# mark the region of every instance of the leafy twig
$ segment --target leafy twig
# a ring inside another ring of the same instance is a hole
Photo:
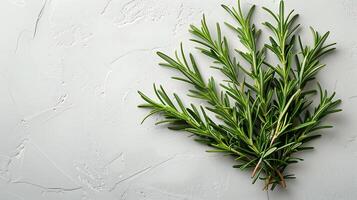
[[[301,38],[295,33],[300,25],[296,23],[298,16],[292,11],[285,15],[284,1],[280,2],[279,12],[275,13],[267,8],[263,9],[272,16],[274,23],[264,21],[263,25],[273,34],[269,37],[269,43],[259,48],[258,43],[261,31],[251,22],[255,5],[244,15],[238,0],[238,8],[221,5],[235,21],[236,25],[225,23],[228,28],[234,31],[245,48],[234,50],[249,66],[242,66],[232,54],[227,38],[222,35],[221,27],[217,22],[215,34],[208,28],[205,15],[203,17],[200,28],[191,24],[190,31],[194,36],[193,41],[202,54],[207,56],[213,60],[213,68],[219,70],[227,79],[222,83],[217,85],[213,76],[206,81],[202,76],[193,55],[186,56],[182,46],[173,58],[161,52],[156,53],[165,61],[159,65],[179,71],[182,76],[172,78],[189,84],[191,88],[188,95],[207,102],[206,106],[185,105],[177,94],[173,94],[174,102],[161,85],[158,89],[154,84],[154,91],[158,100],[153,99],[140,92],[139,93],[145,103],[138,107],[151,109],[146,118],[155,114],[162,114],[164,119],[155,124],[169,124],[170,129],[187,131],[196,135],[196,140],[215,148],[209,152],[221,152],[232,155],[238,163],[235,167],[242,169],[252,169],[253,184],[257,179],[265,180],[265,189],[269,188],[274,189],[277,185],[286,186],[286,179],[295,179],[294,175],[284,173],[288,165],[303,160],[294,156],[294,153],[312,148],[304,144],[320,136],[316,131],[333,127],[328,125],[321,125],[322,120],[329,114],[342,111],[336,108],[341,101],[334,99],[335,93],[329,95],[317,82],[317,89],[307,89],[306,85],[315,79],[316,74],[326,65],[320,62],[321,58],[335,49],[335,43],[326,44],[329,32],[321,35],[311,27],[314,41],[312,46],[304,45]],[[279,64],[270,64],[265,57],[266,53],[271,53],[276,56]],[[316,93],[320,93],[320,101],[315,107],[311,104]],[[213,119],[206,112],[211,112],[217,117]]]

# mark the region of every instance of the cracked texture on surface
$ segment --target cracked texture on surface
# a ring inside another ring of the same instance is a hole
[[[232,168],[233,161],[220,155],[204,153],[207,147],[195,143],[184,134],[169,131],[164,127],[152,126],[153,118],[142,125],[138,124],[146,112],[135,107],[140,101],[135,90],[151,91],[151,85],[154,81],[166,85],[179,93],[185,92],[186,86],[169,81],[172,72],[156,66],[159,60],[154,54],[158,50],[171,54],[182,40],[185,46],[192,46],[188,41],[190,36],[187,30],[190,23],[198,24],[202,14],[206,14],[209,24],[213,26],[216,21],[232,20],[218,7],[222,3],[235,5],[235,0],[171,0],[2,0],[0,4],[0,19],[2,26],[0,41],[0,185],[0,200],[118,200],[232,200],[236,199],[279,200],[353,200],[357,195],[357,110],[357,28],[357,3],[353,0],[332,0],[327,4],[325,0],[312,0],[306,3],[296,0],[287,1],[288,8],[295,8],[301,15],[300,22],[313,26],[322,31],[331,30],[332,39],[338,43],[338,52],[324,60],[329,66],[318,75],[322,84],[330,90],[334,89],[343,101],[342,108],[344,112],[333,118],[336,128],[326,132],[321,139],[313,143],[317,150],[304,154],[305,161],[293,167],[298,179],[290,182],[288,189],[265,193],[259,184],[251,185],[248,174]],[[244,9],[250,4],[277,8],[278,0],[242,0]],[[256,20],[261,21],[268,17],[257,8]],[[238,45],[238,40],[225,28],[232,45]],[[200,58],[201,69],[209,65],[209,59]],[[301,33],[304,38],[310,36],[305,26]],[[207,68],[204,73],[214,72]]]

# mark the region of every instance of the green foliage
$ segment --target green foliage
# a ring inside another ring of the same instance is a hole
[[[193,42],[197,44],[200,52],[213,60],[213,67],[225,75],[226,80],[218,85],[211,76],[207,81],[203,78],[192,54],[186,56],[181,45],[180,51],[172,58],[160,52],[156,53],[165,61],[160,66],[171,68],[180,72],[182,76],[172,78],[189,84],[191,88],[188,95],[207,102],[206,106],[185,105],[177,94],[173,94],[173,101],[162,86],[154,88],[157,100],[150,98],[141,92],[139,93],[145,103],[138,107],[151,109],[147,117],[154,114],[161,114],[165,118],[155,124],[169,124],[169,128],[175,130],[182,130],[195,134],[196,140],[214,148],[209,152],[221,152],[233,156],[238,164],[233,167],[243,169],[252,169],[253,184],[258,178],[265,181],[265,189],[274,189],[277,185],[286,186],[286,179],[294,179],[295,175],[283,173],[288,165],[303,160],[294,156],[294,153],[313,148],[304,144],[320,136],[315,131],[333,126],[321,125],[321,121],[328,115],[342,110],[336,108],[341,100],[334,100],[335,93],[329,95],[317,82],[311,82],[317,74],[325,65],[320,63],[321,57],[334,50],[334,44],[325,44],[330,32],[321,35],[311,28],[313,36],[313,44],[309,46],[303,44],[301,38],[295,33],[300,25],[295,23],[298,16],[292,11],[286,15],[283,1],[280,2],[279,12],[275,13],[265,7],[264,10],[271,15],[274,23],[264,22],[263,24],[271,33],[268,43],[261,47],[257,44],[261,32],[252,22],[252,17],[255,6],[251,7],[247,14],[243,13],[238,0],[238,8],[231,8],[221,5],[235,21],[235,25],[225,23],[238,37],[245,50],[234,50],[245,64],[241,64],[237,61],[229,47],[228,40],[222,35],[221,26],[217,23],[214,35],[208,27],[204,16],[199,27],[191,25],[190,31],[194,36]],[[265,56],[269,52],[277,58],[278,64],[269,64]],[[319,103],[314,107],[312,102],[316,93],[320,95]],[[206,112],[211,112],[217,117],[213,119]],[[318,89],[307,89],[316,86]]]

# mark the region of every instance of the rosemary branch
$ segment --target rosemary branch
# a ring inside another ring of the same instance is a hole
[[[248,66],[244,66],[238,62],[230,49],[228,40],[222,33],[220,24],[216,23],[215,37],[208,26],[204,15],[199,27],[191,25],[190,30],[194,37],[191,41],[195,43],[202,54],[212,59],[213,64],[212,68],[219,70],[227,79],[223,82],[217,85],[213,76],[206,80],[201,74],[193,55],[185,56],[182,43],[179,51],[173,58],[161,52],[156,53],[164,61],[159,65],[179,71],[182,76],[171,78],[190,84],[188,96],[206,101],[206,106],[185,105],[177,94],[173,94],[174,102],[162,86],[153,88],[158,100],[153,99],[138,91],[145,103],[138,106],[152,110],[144,119],[155,114],[161,114],[165,118],[155,124],[169,124],[169,129],[186,131],[194,134],[197,141],[215,148],[209,152],[221,152],[233,156],[238,164],[233,167],[243,169],[252,169],[253,184],[258,178],[265,181],[265,189],[274,189],[277,185],[286,186],[286,179],[295,179],[294,174],[284,174],[286,167],[303,159],[294,157],[294,153],[314,148],[304,145],[308,142],[321,136],[315,132],[333,126],[327,125],[321,125],[322,120],[329,114],[341,111],[337,107],[341,100],[334,98],[335,93],[329,94],[314,80],[317,74],[325,65],[320,62],[321,58],[334,50],[335,43],[326,44],[330,32],[321,34],[311,28],[314,40],[312,45],[304,45],[300,36],[296,32],[300,25],[296,23],[298,16],[293,10],[286,14],[283,0],[280,3],[279,12],[275,13],[267,8],[263,8],[272,18],[274,22],[264,22],[263,25],[270,31],[269,42],[260,47],[258,43],[261,31],[251,21],[256,6],[252,6],[246,14],[242,10],[238,0],[238,7],[222,6],[235,21],[234,25],[228,23],[224,24],[234,32],[245,49],[234,49],[237,54]],[[268,52],[277,58],[278,64],[272,64],[265,58]],[[317,92],[320,96],[319,103],[314,107],[312,103]],[[206,112],[212,112],[216,118],[212,119]],[[318,89],[308,89],[316,85]]]

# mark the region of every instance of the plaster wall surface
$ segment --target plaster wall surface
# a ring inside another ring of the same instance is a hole
[[[307,26],[312,26],[323,32],[331,30],[331,41],[336,41],[338,50],[323,60],[329,65],[317,76],[327,90],[336,90],[337,96],[343,100],[342,108],[344,112],[330,117],[328,121],[335,124],[335,128],[325,131],[322,138],[312,143],[317,148],[303,155],[305,161],[290,168],[297,176],[296,180],[288,181],[288,188],[269,192],[262,191],[263,183],[250,184],[250,174],[231,168],[234,163],[229,157],[205,152],[208,147],[197,144],[186,134],[170,131],[160,126],[153,126],[155,118],[148,119],[142,126],[140,122],[147,112],[136,107],[141,101],[136,91],[140,90],[152,95],[152,83],[162,84],[172,91],[182,94],[188,86],[169,80],[174,72],[156,66],[159,61],[154,52],[161,50],[171,55],[181,42],[196,55],[189,40],[191,36],[187,30],[190,23],[198,24],[204,12],[211,27],[215,22],[232,21],[221,8],[219,4],[236,5],[235,0],[23,0],[0,0],[0,7],[0,200],[7,200],[232,200],[242,199],[265,200],[353,200],[357,198],[357,34],[357,0],[312,0],[306,1],[286,0],[287,7],[301,14],[299,21],[303,26],[300,32],[305,39],[312,38]],[[242,4],[245,11],[250,4],[257,4],[256,21],[261,22],[269,17],[259,8],[265,6],[276,10],[279,2],[275,0],[243,0]],[[218,72],[208,69],[209,59],[200,56],[200,65],[206,75]],[[229,30],[223,29],[231,43],[239,47],[239,41]]]

